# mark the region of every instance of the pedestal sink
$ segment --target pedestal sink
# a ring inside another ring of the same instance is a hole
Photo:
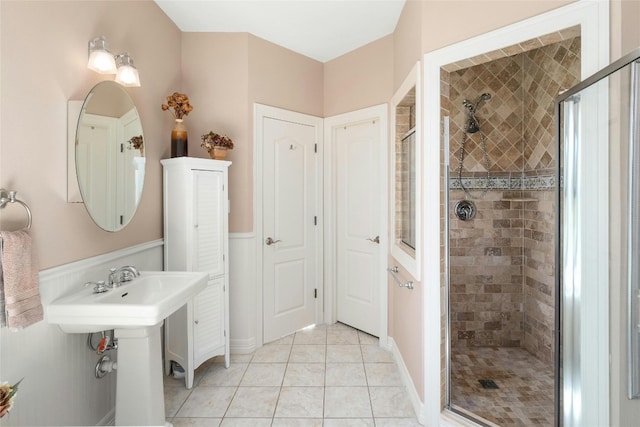
[[[141,272],[139,277],[105,293],[95,294],[90,286],[54,300],[47,308],[47,322],[58,325],[66,333],[87,333],[113,329],[118,340],[118,351],[116,402],[116,425],[145,426],[163,426],[165,422],[160,330],[163,320],[181,307],[207,286],[208,273],[176,272]]]

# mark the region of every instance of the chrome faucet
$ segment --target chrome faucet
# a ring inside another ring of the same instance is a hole
[[[133,266],[125,266],[118,268],[111,268],[109,272],[108,283],[108,287],[112,288],[119,287],[123,282],[127,282],[132,280],[136,277],[140,276],[139,271]]]

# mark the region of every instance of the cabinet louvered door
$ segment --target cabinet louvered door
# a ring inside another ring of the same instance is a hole
[[[224,354],[225,338],[224,323],[224,278],[217,278],[209,281],[207,288],[201,292],[195,300],[194,319],[194,340],[196,344],[194,347],[194,365],[197,366],[212,356],[210,354]]]
[[[222,172],[214,171],[194,170],[194,177],[194,229],[194,240],[195,248],[194,271],[209,272],[211,278],[224,274],[224,260],[223,256],[224,246],[223,223],[224,205],[223,194],[224,176]]]

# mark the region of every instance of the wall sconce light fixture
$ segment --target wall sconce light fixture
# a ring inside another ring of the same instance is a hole
[[[116,74],[115,81],[124,86],[131,87],[137,87],[141,86],[138,72],[134,65],[132,60],[128,53],[119,54],[114,56],[109,50],[105,36],[101,36],[89,41],[89,58],[87,66],[88,68],[101,74]]]
[[[89,41],[89,58],[87,66],[90,69],[101,74],[116,74],[116,65],[114,57],[110,52],[108,48],[108,44],[104,36],[101,36]]]
[[[116,75],[115,81],[119,83],[124,86],[131,87],[140,87],[140,81],[138,71],[135,67],[131,58],[128,53],[121,54],[116,55],[117,74]]]

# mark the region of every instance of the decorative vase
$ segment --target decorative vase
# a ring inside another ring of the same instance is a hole
[[[212,150],[209,152],[212,159],[220,160],[224,160],[226,158],[227,152],[228,151],[227,147],[218,146],[214,146]]]
[[[187,131],[182,119],[176,119],[174,126],[171,133],[171,157],[182,157],[188,155],[188,138]]]

